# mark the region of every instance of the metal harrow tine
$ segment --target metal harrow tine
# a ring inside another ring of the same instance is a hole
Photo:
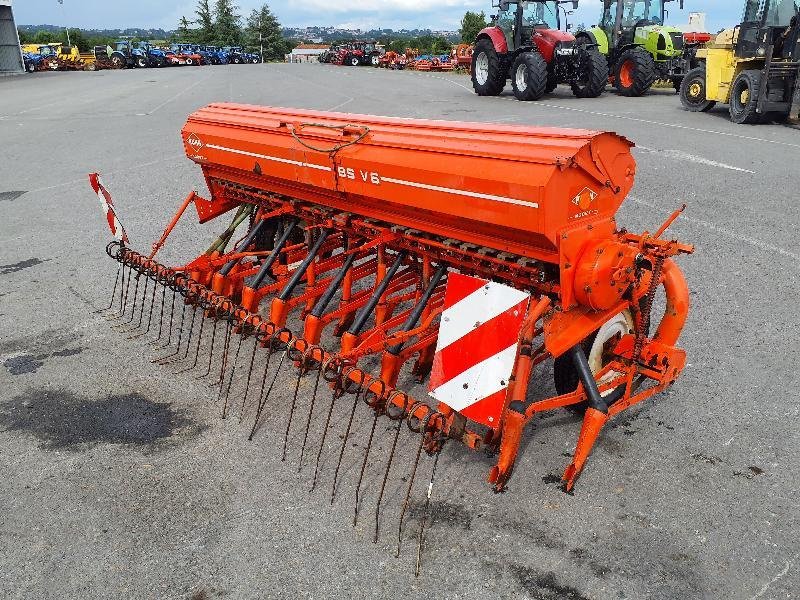
[[[140,328],[142,323],[145,303],[147,294],[147,290],[149,285],[150,275],[149,271],[144,273],[145,279],[145,284],[141,299],[139,310],[139,318],[137,324],[133,327],[123,332],[124,333],[130,333]],[[134,309],[133,314],[135,317],[136,308],[134,304]]]
[[[183,328],[185,320],[186,308],[186,304],[184,300],[181,312],[180,323],[178,327],[178,334],[176,350],[170,354],[163,357],[151,360],[151,363],[167,364],[162,362],[173,357],[179,353],[183,334]],[[171,336],[172,324],[172,320],[171,318],[170,329],[170,334]],[[171,342],[169,340],[164,348],[169,346]]]
[[[146,330],[138,334],[126,337],[128,340],[137,339],[148,334],[151,328],[152,319],[153,311],[157,288],[158,279],[156,274],[154,274],[154,281],[149,310],[149,314],[148,319]]]
[[[226,388],[223,407],[221,414],[221,418],[225,419],[227,415],[228,400],[241,348],[246,334],[243,325],[240,333],[239,338],[232,365]],[[220,394],[222,390],[222,385],[220,388]]]
[[[231,315],[225,315],[226,324],[225,341],[224,341],[222,358],[220,364],[220,372],[216,381],[211,385],[212,387],[220,385],[217,400],[217,404],[221,400],[222,384],[227,364],[228,351],[229,351],[230,338],[232,334]]]
[[[184,298],[180,323],[178,330],[178,336],[176,348],[174,352],[160,359],[157,359],[160,365],[164,366],[172,363],[181,360],[179,356],[181,348],[184,331],[185,316],[187,305],[185,296]],[[190,322],[190,332],[194,322],[193,318]],[[187,343],[187,354],[188,352],[188,341]]]
[[[423,402],[417,402],[410,407],[407,423],[409,429],[415,433],[420,433],[420,440],[413,465],[409,478],[407,490],[399,518],[398,527],[398,541],[397,545],[396,558],[399,558],[402,542],[402,534],[404,517],[409,505],[412,490],[425,441],[425,432],[429,422],[432,417],[441,413],[429,412],[421,421],[419,429],[415,429],[412,423],[413,415],[416,409]]]
[[[300,382],[303,374],[302,366],[298,371],[292,402],[289,411],[288,419],[284,437],[284,439],[281,462],[285,462],[289,435],[297,400]]]
[[[111,299],[109,304],[106,308],[96,309],[93,313],[97,314],[108,311],[112,308],[115,302],[116,295],[116,291],[118,286],[122,269],[122,263],[118,263],[118,269],[116,273],[115,280],[113,288],[111,295]]]
[[[124,327],[130,324],[133,320],[135,316],[139,285],[142,272],[137,269],[136,282],[134,288],[134,296],[131,304],[132,306],[132,311],[130,317],[127,321],[122,322],[112,326],[112,328],[119,329]]]
[[[342,443],[339,454],[337,465],[335,469],[331,495],[330,504],[333,505],[335,498],[337,489],[338,475],[341,465],[347,442],[351,429],[355,412],[360,396],[363,392],[363,389],[360,389],[355,396],[345,433],[342,439]]]
[[[216,332],[219,321],[218,317],[215,310],[214,319],[214,326],[212,330],[212,335],[209,353],[207,368],[205,373],[195,378],[197,379],[202,379],[210,374],[214,348],[215,342]]]
[[[386,404],[386,414],[391,420],[395,420],[397,423],[393,440],[379,494],[376,502],[375,513],[375,527],[373,543],[377,543],[379,535],[379,521],[380,507],[390,472],[400,433],[402,422],[408,407],[409,399],[408,395],[395,389],[390,396]],[[403,406],[398,408],[393,401],[396,396],[402,394],[404,397]]]
[[[367,404],[373,408],[374,412],[374,417],[370,431],[361,466],[360,473],[355,492],[355,500],[353,526],[357,526],[357,521],[359,510],[359,494],[365,471],[378,420],[382,413],[383,407],[380,406],[380,399],[376,397],[375,407],[367,401]]]
[[[249,363],[248,375],[247,375],[245,388],[242,397],[242,403],[239,420],[241,423],[241,419],[250,385],[256,352],[259,345],[259,337],[260,331],[256,330],[254,334],[254,342]]]
[[[167,286],[166,282],[162,282],[162,292],[160,304],[159,328],[157,338],[148,342],[148,343],[152,345],[157,343],[161,338],[163,326],[163,316],[165,307],[166,297],[166,292]]]
[[[298,473],[301,472],[305,449],[307,444],[308,436],[317,394],[322,371],[320,365],[318,369],[313,390],[303,439],[298,465]]]
[[[170,317],[169,321],[167,341],[162,345],[157,347],[157,349],[163,349],[167,347],[171,344],[171,339],[173,327],[174,315],[175,301],[177,292],[177,288],[173,285],[172,287],[173,291],[170,313]]]
[[[281,353],[280,359],[269,387],[267,390],[265,395],[260,398],[254,422],[248,439],[252,440],[257,430],[262,413],[271,392],[279,374],[284,360],[289,352],[289,346],[291,346],[292,340],[288,340],[286,350]]]
[[[108,317],[107,318],[108,321],[112,321],[120,319],[125,313],[127,305],[127,299],[130,285],[131,273],[133,269],[133,265],[128,265],[128,274],[127,281],[125,281],[125,276],[123,271],[123,284],[121,288],[121,302],[119,311]],[[123,292],[123,287],[124,289],[124,295]]]
[[[260,332],[257,336],[256,346],[259,343],[263,343],[267,349],[267,359],[265,362],[264,372],[258,397],[260,403],[260,400],[264,393],[266,384],[266,380],[273,350],[272,345],[272,341],[275,334],[274,330],[272,334],[267,334]],[[245,394],[242,399],[242,403],[240,409],[239,422],[242,422],[246,405],[247,396]],[[262,339],[257,339],[263,336],[267,336]],[[255,345],[253,351],[255,354]]]
[[[421,566],[421,558],[424,540],[424,531],[429,511],[430,502],[434,480],[439,458],[441,454],[441,448],[435,452],[434,462],[432,467],[430,480],[428,485],[425,504],[419,530],[417,556],[415,570],[415,577],[419,577]]]
[[[190,371],[196,367],[198,362],[203,333],[204,325],[206,321],[205,315],[202,315],[200,322],[200,327],[196,346],[194,359],[192,365],[174,373],[175,375],[184,373]],[[205,312],[205,305],[200,301],[200,310]],[[187,352],[184,359],[188,356],[189,344],[187,341]]]

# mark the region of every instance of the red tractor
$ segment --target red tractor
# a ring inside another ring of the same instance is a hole
[[[492,17],[492,24],[478,34],[472,56],[471,71],[473,87],[477,94],[483,96],[500,95],[510,77],[515,97],[522,101],[539,100],[544,94],[552,92],[561,83],[569,84],[575,96],[583,98],[597,97],[604,91],[609,75],[607,59],[599,52],[597,44],[577,42],[575,36],[560,29],[561,20],[560,7],[564,0],[537,0],[533,1],[511,0],[498,0],[498,14]],[[573,8],[577,8],[578,1],[570,0]]]

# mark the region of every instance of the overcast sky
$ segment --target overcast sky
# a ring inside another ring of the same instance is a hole
[[[367,2],[343,2],[339,0],[275,0],[269,5],[284,26],[329,25],[341,27],[369,29],[374,27],[405,28],[457,29],[461,17],[466,10],[485,11],[487,15],[492,13],[491,0],[371,0]],[[55,0],[13,0],[13,6],[18,24],[49,24],[88,28],[160,27],[166,29],[175,29],[182,14],[192,18],[196,2],[192,0],[142,0],[117,2],[113,0],[64,0],[63,7]],[[738,22],[742,12],[743,0],[685,0],[686,9],[680,12],[677,0],[670,3],[670,15],[668,23],[679,24],[688,22],[688,11],[707,12],[707,29],[713,32]],[[572,19],[574,23],[595,24],[598,20],[602,0],[581,0],[579,9]],[[257,0],[238,0],[241,12],[244,16],[263,2]]]

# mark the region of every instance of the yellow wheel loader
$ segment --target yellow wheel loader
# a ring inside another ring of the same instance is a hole
[[[689,72],[681,84],[680,95],[683,106],[692,112],[706,112],[717,103],[728,103],[731,121],[741,124],[754,124],[775,121],[782,122],[789,118],[800,71],[800,0],[746,0],[742,23],[732,29],[724,30],[696,54],[702,64]]]

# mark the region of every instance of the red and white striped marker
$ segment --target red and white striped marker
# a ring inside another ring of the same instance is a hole
[[[99,174],[92,172],[89,176],[90,185],[97,195],[104,213],[108,222],[109,227],[113,236],[125,244],[129,242],[127,234],[116,213],[110,193],[106,189],[101,182]]]
[[[501,284],[451,272],[448,279],[429,388],[430,395],[473,421],[495,428],[499,425],[505,397],[517,352],[518,338],[530,299],[529,294]]]

